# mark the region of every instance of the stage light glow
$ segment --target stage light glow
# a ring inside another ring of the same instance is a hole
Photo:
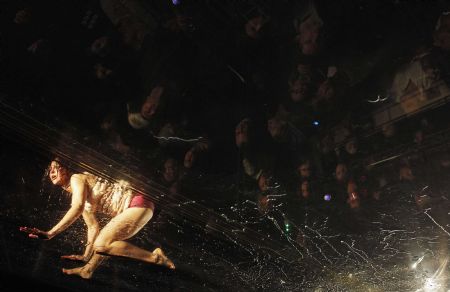
[[[426,279],[423,287],[423,291],[427,292],[431,292],[440,291],[441,285],[433,278],[429,278],[427,279]]]

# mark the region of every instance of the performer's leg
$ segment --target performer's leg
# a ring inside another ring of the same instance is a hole
[[[64,274],[73,275],[77,275],[85,279],[89,279],[91,278],[93,273],[96,269],[101,263],[104,260],[105,256],[98,254],[94,254],[91,258],[88,263],[81,267],[71,269],[67,269],[63,268],[62,271]]]
[[[157,248],[152,252],[143,249],[122,240],[128,239],[133,236],[144,227],[147,222],[153,217],[153,210],[149,208],[128,208],[122,213],[112,219],[101,231],[94,244],[94,249],[95,253],[87,264],[81,268],[62,271],[67,274],[77,274],[84,278],[90,278],[95,269],[97,268],[103,258],[102,254],[127,257],[147,262],[165,266],[174,270],[175,267],[172,261],[167,258],[161,249]]]
[[[140,248],[124,240],[134,236],[138,231],[142,229],[151,218],[153,214],[152,209],[146,208],[129,208],[117,216],[108,224],[105,227],[99,235],[94,246],[96,253],[127,257],[169,267],[169,268],[174,269],[175,267],[172,262],[168,259],[160,248],[155,249],[153,252]]]

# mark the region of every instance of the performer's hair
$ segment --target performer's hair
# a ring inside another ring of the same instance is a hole
[[[69,172],[73,172],[73,168],[71,167],[72,163],[66,159],[62,158],[58,156],[54,156],[56,157],[52,158],[45,171],[44,176],[44,177],[48,177],[48,176],[50,172],[50,167],[52,162],[56,162],[62,167],[68,170]]]

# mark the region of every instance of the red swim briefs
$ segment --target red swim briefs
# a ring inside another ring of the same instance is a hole
[[[145,196],[141,194],[136,194],[132,199],[130,203],[129,208],[135,207],[146,208],[151,208],[153,211],[154,209],[154,204],[150,199]]]

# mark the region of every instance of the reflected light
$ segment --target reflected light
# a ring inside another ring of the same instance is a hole
[[[421,257],[415,262],[411,265],[411,269],[416,269],[419,264],[421,263],[425,256],[424,254],[422,257]]]
[[[441,286],[439,283],[437,283],[436,279],[432,278],[427,278],[429,279],[426,279],[423,289],[423,291],[428,292],[432,292],[439,291],[439,290]]]
[[[417,291],[433,292],[444,291],[441,289],[445,287],[441,281],[447,278],[442,275],[443,274],[447,265],[448,261],[448,257],[447,257],[436,271],[432,277],[426,278],[422,289]],[[442,280],[440,281],[437,280]]]

